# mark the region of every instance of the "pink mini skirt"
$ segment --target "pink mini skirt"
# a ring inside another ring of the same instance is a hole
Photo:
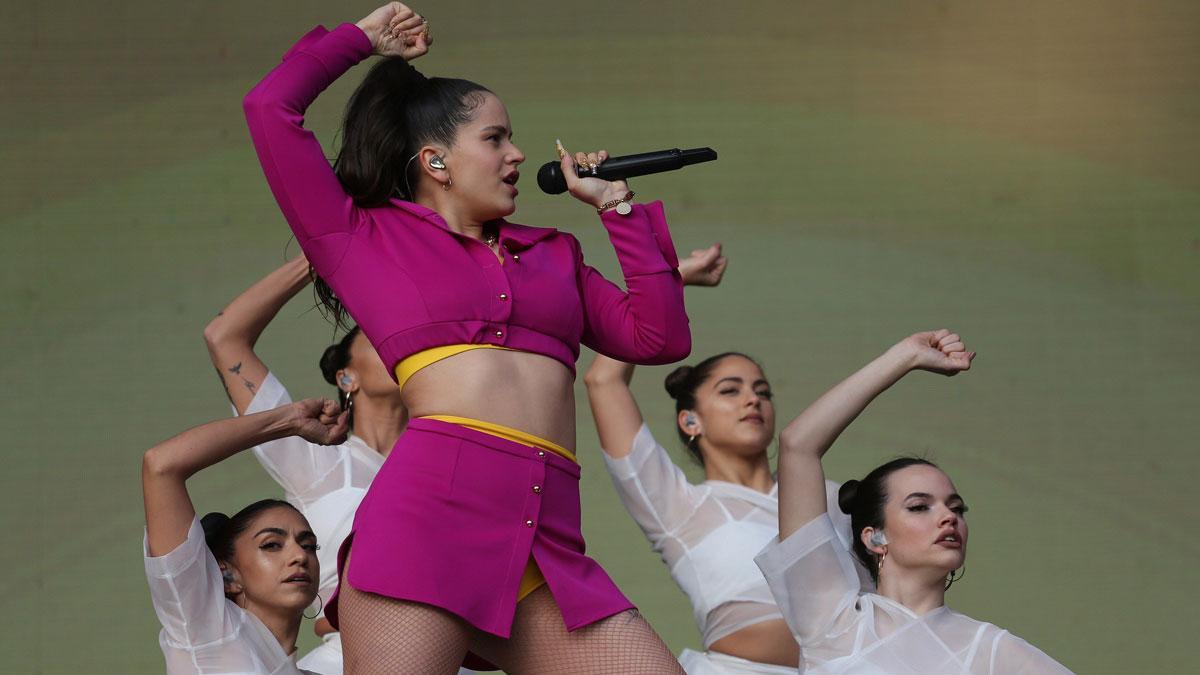
[[[437,606],[460,616],[477,629],[508,639],[523,573],[532,555],[561,611],[567,630],[573,630],[634,607],[598,563],[586,556],[580,521],[579,466],[555,453],[443,421],[418,418],[410,421],[358,508],[351,531],[338,555],[339,578],[360,591]],[[338,628],[336,593],[326,607],[325,616]],[[352,544],[354,553],[347,570],[345,561]]]

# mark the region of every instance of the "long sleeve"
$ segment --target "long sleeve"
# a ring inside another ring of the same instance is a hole
[[[677,528],[689,521],[697,507],[693,486],[688,483],[684,474],[670,458],[664,448],[656,442],[647,426],[643,424],[634,438],[631,453],[616,460],[605,453],[605,463],[623,504],[641,528],[656,551],[664,555],[670,565],[684,553],[681,543],[672,547],[669,541]]]
[[[1001,631],[995,639],[987,670],[991,675],[1070,675],[1071,671],[1028,642],[1006,631]]]
[[[173,550],[161,556],[151,557],[145,544],[143,549],[145,569],[155,611],[168,639],[173,647],[191,649],[221,640],[237,633],[240,620],[230,614],[219,567],[206,545],[199,519],[195,518],[189,529],[187,539]]]
[[[828,638],[831,634],[843,632],[855,619],[855,605],[860,589],[859,578],[848,552],[839,540],[828,514],[823,514],[799,529],[783,541],[774,540],[755,558],[790,629],[804,648]]]
[[[308,502],[321,495],[311,495],[312,488],[332,472],[341,468],[345,451],[344,446],[324,446],[311,443],[298,436],[288,436],[253,447],[253,453],[262,466],[283,489],[290,500]],[[289,393],[273,373],[268,373],[246,410],[245,415],[272,409],[292,401]],[[341,481],[335,484],[341,488]]]
[[[593,268],[578,260],[580,289],[585,321],[582,343],[602,354],[631,363],[648,364],[670,363],[683,359],[691,352],[691,338],[689,324],[684,305],[682,281],[677,271],[678,261],[667,227],[661,202],[635,206],[630,214],[622,215],[610,210],[601,217],[613,245],[625,279],[627,291],[622,291]]]
[[[301,39],[284,58],[244,99],[244,108],[252,140],[271,189],[286,219],[309,260],[321,275],[328,278],[336,271],[349,243],[350,235],[365,217],[342,188],[315,136],[303,126],[305,111],[319,93],[351,67],[370,55],[371,45],[365,34],[353,24],[343,24],[331,32],[319,27]]]

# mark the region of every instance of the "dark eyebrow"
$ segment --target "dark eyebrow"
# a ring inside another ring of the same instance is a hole
[[[754,381],[753,386],[764,385],[770,386],[768,381],[764,379],[759,379],[759,380]]]
[[[277,535],[287,537],[287,532],[281,528],[269,527],[261,530],[253,536],[257,537],[264,534]],[[316,539],[316,535],[312,531],[306,530],[297,534],[296,539],[301,540]]]
[[[719,380],[713,385],[715,387],[720,386],[721,383],[727,381],[731,381],[737,384],[743,384],[744,380],[739,377],[726,377]]]
[[[915,492],[908,495],[905,500],[916,498],[925,499],[933,499],[932,494],[921,492]],[[953,493],[946,498],[947,502],[957,501],[965,503],[965,500],[957,493]]]
[[[507,134],[511,136],[512,133],[507,127],[499,125],[492,125],[484,128],[482,132],[498,131]]]

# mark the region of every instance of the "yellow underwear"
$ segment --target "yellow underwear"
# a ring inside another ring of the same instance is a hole
[[[432,419],[455,424],[497,437],[525,445],[541,448],[559,455],[573,462],[578,463],[573,453],[569,450],[557,444],[520,430],[502,425],[470,418],[446,415],[428,415],[418,419]],[[531,554],[524,570],[518,593],[518,602],[546,583],[545,579]]]
[[[408,379],[420,370],[439,361],[464,352],[479,349],[499,349],[513,351],[511,348],[499,345],[489,344],[454,344],[430,348],[411,355],[397,363],[394,370],[399,388],[403,388]]]

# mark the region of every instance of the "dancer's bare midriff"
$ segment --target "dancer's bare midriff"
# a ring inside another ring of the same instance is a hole
[[[798,645],[783,619],[775,619],[757,623],[739,630],[716,641],[709,646],[709,650],[719,652],[751,661],[793,667],[798,663],[800,654]]]
[[[758,663],[770,663],[795,668],[800,659],[800,648],[784,620],[774,619],[748,626],[732,633],[708,646],[709,651],[717,651]]]

